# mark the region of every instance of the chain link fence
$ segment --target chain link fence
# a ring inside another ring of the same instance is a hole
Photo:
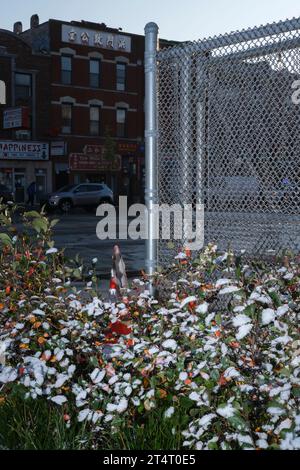
[[[300,18],[200,41],[181,44],[157,52],[158,148],[158,204],[205,204],[204,227],[205,242],[215,242],[222,251],[230,247],[235,250],[245,250],[251,254],[278,253],[283,250],[300,251],[300,106],[293,103],[292,99],[294,82],[300,79]],[[185,240],[177,240],[172,247],[168,241],[160,240],[158,244],[158,258],[160,266],[166,264],[182,246]]]

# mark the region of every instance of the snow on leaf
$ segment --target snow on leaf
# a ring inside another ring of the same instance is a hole
[[[82,422],[87,419],[88,415],[90,414],[91,410],[87,408],[88,409],[84,409],[79,412],[78,417],[78,421],[81,422]]]
[[[177,346],[177,342],[175,340],[171,339],[169,339],[165,340],[162,344],[163,348],[167,349],[176,350]]]
[[[269,309],[264,309],[262,312],[262,323],[263,325],[267,325],[273,321],[275,320],[276,316],[275,312],[273,309],[267,308]]]
[[[5,366],[0,374],[0,383],[8,383],[12,382],[16,380],[18,376],[17,372],[13,367],[9,366],[6,367]]]
[[[60,405],[61,405],[66,402],[67,402],[67,398],[65,396],[61,395],[59,395],[52,397],[51,400],[52,401],[57,404]]]
[[[246,315],[242,314],[240,314],[236,316],[232,319],[232,322],[235,327],[239,327],[243,325],[251,322],[251,318]]]
[[[173,406],[169,407],[164,413],[164,417],[166,418],[169,418],[174,414],[175,410]]]
[[[236,339],[239,340],[243,339],[245,337],[249,334],[253,327],[253,324],[246,324],[241,326],[240,326],[237,334],[236,335]]]
[[[195,311],[196,311],[196,313],[202,314],[206,314],[208,310],[209,304],[206,302],[204,302],[198,306],[197,307]]]
[[[62,385],[69,379],[69,376],[64,374],[60,374],[57,378],[56,383],[54,385],[55,388],[59,388],[63,386]]]
[[[229,403],[227,404],[222,406],[222,405],[216,410],[219,415],[227,419],[233,417],[236,411],[234,407],[233,407],[231,403]]]
[[[228,368],[227,368],[224,373],[224,377],[227,378],[235,378],[240,377],[240,373],[233,367],[232,366]]]
[[[46,251],[46,255],[53,254],[58,252],[58,249],[54,248],[51,248]]]
[[[226,287],[219,291],[219,295],[223,295],[230,294],[234,293],[240,290],[241,289],[236,286],[230,286]]]
[[[281,317],[286,314],[289,310],[289,306],[287,305],[283,305],[281,306],[277,309],[276,314],[277,317]]]
[[[211,423],[211,422],[216,416],[216,414],[214,413],[210,413],[210,414],[203,415],[199,421],[199,425],[202,426],[206,426]]]
[[[286,413],[286,411],[282,408],[281,408],[274,406],[270,406],[272,407],[268,407],[267,410],[268,413],[274,416],[280,416]]]
[[[44,316],[46,315],[44,311],[40,309],[35,309],[32,313],[33,315],[40,316]]]
[[[194,296],[191,296],[186,298],[181,302],[180,307],[180,309],[182,309],[188,304],[191,302],[194,302],[198,299]]]
[[[98,383],[102,382],[103,379],[106,373],[106,371],[105,370],[101,370],[98,368],[97,368],[90,374],[91,380],[92,380],[94,384],[98,384]]]
[[[222,279],[218,279],[215,285],[216,288],[223,287],[221,286],[226,285],[230,283],[231,281],[231,279],[225,278],[220,278]]]
[[[127,409],[128,405],[128,400],[124,398],[123,397],[120,401],[120,402],[117,407],[117,411],[120,415],[122,413]]]

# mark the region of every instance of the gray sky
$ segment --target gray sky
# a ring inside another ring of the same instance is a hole
[[[144,25],[150,21],[156,21],[160,28],[160,37],[177,40],[191,40],[202,38],[243,28],[255,26],[282,19],[300,16],[300,0],[9,0],[0,0],[0,28],[11,29],[14,22],[18,20],[22,21],[24,30],[28,28],[30,15],[37,12],[42,23],[50,18],[66,20],[79,20],[83,19],[98,22],[103,22],[112,27],[121,27],[125,31],[143,34]]]

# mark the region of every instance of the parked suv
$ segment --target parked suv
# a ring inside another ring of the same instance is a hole
[[[92,209],[103,203],[108,203],[113,204],[113,192],[106,184],[102,183],[82,183],[84,184],[70,185],[64,187],[59,190],[48,195],[46,203],[48,207],[54,209],[59,208],[64,212],[68,212],[73,207],[83,207],[87,209]]]
[[[0,200],[2,200],[2,202],[6,203],[9,201],[14,201],[14,193],[11,191],[10,191],[8,187],[2,184],[0,184]]]

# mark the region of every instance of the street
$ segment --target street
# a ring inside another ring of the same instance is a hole
[[[272,213],[268,214],[250,213],[207,213],[205,217],[205,242],[217,241],[219,248],[224,250],[228,249],[228,243],[236,250],[245,249],[249,252],[253,252],[255,245],[258,249],[261,245],[265,250],[272,249],[276,250],[284,246],[289,246],[295,250],[299,248],[299,217]],[[145,266],[145,240],[98,240],[96,233],[96,227],[101,218],[78,208],[67,214],[55,213],[50,217],[60,220],[54,228],[54,238],[56,248],[64,248],[67,255],[73,258],[78,254],[85,262],[90,263],[93,258],[97,258],[96,270],[100,275],[110,276],[112,250],[114,245],[119,243],[129,276],[136,276]],[[123,228],[127,221],[121,219],[120,222]],[[259,226],[259,234],[255,228]]]
[[[112,264],[111,260],[113,247],[117,242],[120,246],[121,250],[126,265],[126,269],[129,275],[133,276],[137,275],[140,270],[144,268],[144,240],[135,241],[131,240],[99,240],[96,234],[96,227],[100,218],[93,214],[87,213],[82,210],[78,209],[66,214],[54,213],[50,218],[60,219],[54,229],[54,234],[55,246],[58,248],[65,248],[66,255],[73,258],[78,254],[85,262],[90,263],[93,258],[97,258],[96,270],[100,274],[109,275]]]

